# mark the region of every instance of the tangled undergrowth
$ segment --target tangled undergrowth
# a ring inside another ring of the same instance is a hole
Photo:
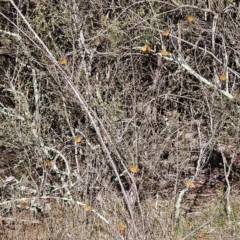
[[[237,1],[223,1],[215,0],[189,4],[190,1],[108,1],[96,0],[87,2],[70,0],[50,1],[10,1],[0,2],[0,76],[0,186],[1,198],[0,229],[1,239],[80,239],[171,239],[194,239],[199,237],[209,239],[237,239],[239,223],[239,175],[240,167],[239,126],[240,30],[240,9]]]

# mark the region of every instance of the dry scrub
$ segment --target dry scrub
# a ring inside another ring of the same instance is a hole
[[[214,0],[191,4],[187,1],[114,1],[96,0],[92,1],[74,0],[46,1],[9,1],[0,2],[0,152],[0,191],[1,195],[0,230],[0,239],[195,239],[199,237],[207,239],[237,239],[239,235],[239,192],[240,152],[239,143],[240,31],[240,9],[237,1],[226,1]]]

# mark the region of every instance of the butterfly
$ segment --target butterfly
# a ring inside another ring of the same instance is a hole
[[[171,53],[165,50],[160,50],[160,51],[163,56],[167,56]]]
[[[89,211],[92,210],[92,206],[88,205],[87,205],[83,206],[83,207],[85,211]]]
[[[186,181],[186,186],[191,189],[191,188],[195,188],[195,184],[189,180]]]
[[[74,136],[74,141],[77,143],[81,142],[83,138],[83,136],[76,136],[75,138]]]
[[[139,168],[133,165],[130,165],[129,168],[132,173],[137,173],[141,170]]]
[[[163,36],[168,36],[170,31],[171,30],[166,30],[161,33]]]
[[[67,63],[67,58],[64,58],[58,61],[58,63],[62,65],[66,65]]]
[[[222,81],[226,81],[227,79],[225,75],[219,75],[219,79]]]
[[[52,165],[52,162],[49,160],[44,160],[44,166],[49,167],[53,166]]]
[[[20,205],[21,210],[22,209],[26,209],[26,203],[25,202],[21,202]]]
[[[139,49],[143,52],[150,52],[151,51],[151,47],[147,44],[144,45],[144,46]]]
[[[195,17],[191,15],[187,17],[187,20],[190,22],[194,21]]]

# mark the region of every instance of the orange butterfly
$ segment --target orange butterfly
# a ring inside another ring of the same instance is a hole
[[[92,210],[92,206],[88,205],[87,205],[83,206],[83,207],[85,211],[89,211]]]
[[[195,184],[189,180],[186,181],[186,186],[191,189],[194,188],[195,188]]]
[[[44,160],[44,166],[49,167],[53,166],[52,165],[52,162],[49,160]]]
[[[21,202],[20,205],[21,210],[22,209],[26,209],[26,203],[25,202]]]
[[[190,22],[194,21],[195,17],[191,15],[187,17],[188,21]]]
[[[168,36],[170,31],[171,30],[166,30],[161,33],[163,36]]]
[[[219,79],[222,81],[226,81],[227,79],[228,78],[224,75],[219,75]]]
[[[77,143],[81,142],[83,138],[83,136],[76,136],[75,138],[74,136],[74,141]]]
[[[58,63],[62,65],[66,65],[67,63],[67,58],[64,58],[58,61]]]
[[[201,232],[198,234],[199,238],[205,238],[207,235],[207,233],[205,232]]]
[[[160,50],[160,51],[163,56],[167,56],[171,53],[165,50]]]
[[[132,173],[137,173],[141,170],[139,168],[133,165],[130,165],[129,168]]]
[[[124,233],[126,228],[126,224],[122,221],[120,221],[119,225],[119,229],[121,234],[124,235]]]
[[[144,45],[144,46],[139,49],[143,52],[150,52],[151,51],[151,47],[147,44]]]

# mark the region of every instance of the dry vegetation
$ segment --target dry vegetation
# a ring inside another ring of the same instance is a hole
[[[237,1],[208,0],[200,1],[172,1],[96,0],[90,1],[78,0],[38,1],[34,0],[14,1],[0,1],[0,194],[0,239],[199,239],[239,239],[240,211],[239,205],[240,143],[239,137],[240,97],[240,9]]]

